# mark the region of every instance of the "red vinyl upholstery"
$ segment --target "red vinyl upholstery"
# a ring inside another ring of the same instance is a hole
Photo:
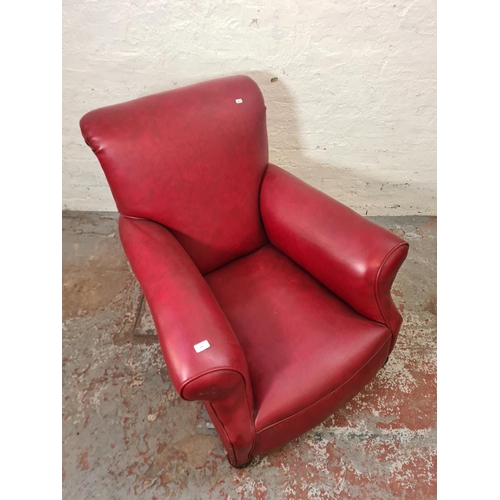
[[[267,243],[267,239],[261,220],[257,193],[268,162],[268,149],[264,101],[261,92],[253,80],[245,77],[235,77],[222,80],[207,82],[146,97],[93,111],[84,116],[80,123],[85,140],[99,158],[110,186],[119,212],[125,216],[153,220],[168,228],[186,250],[201,272],[208,272]],[[242,104],[236,104],[235,99],[242,99]]]
[[[213,80],[91,111],[80,120],[83,137],[99,158],[120,213],[119,231],[124,250],[150,306],[164,357],[174,386],[182,399],[203,401],[234,466],[246,464],[254,456],[280,446],[319,424],[363,389],[383,365],[394,346],[402,320],[389,291],[409,248],[407,243],[268,161],[265,105],[259,88],[249,77],[237,76]],[[198,353],[193,346],[207,340],[210,346]]]

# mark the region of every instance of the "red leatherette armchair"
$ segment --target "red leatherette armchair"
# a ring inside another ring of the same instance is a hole
[[[119,233],[125,251],[150,306],[163,353],[174,386],[183,399],[203,401],[234,467],[248,463],[252,457],[284,444],[317,425],[361,391],[383,366],[394,346],[402,319],[389,294],[394,279],[407,254],[409,244],[269,162],[265,103],[257,84],[246,76],[236,76],[209,81],[95,110],[85,115],[80,122],[83,135],[102,165],[119,211]],[[193,347],[207,340],[209,347],[199,352]]]

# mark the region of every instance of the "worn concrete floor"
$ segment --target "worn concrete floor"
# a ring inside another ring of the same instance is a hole
[[[436,219],[427,217],[371,218],[410,242],[410,253],[393,287],[393,294],[404,317],[404,324],[396,347],[387,364],[368,387],[344,408],[315,429],[277,450],[255,459],[251,467],[237,471],[228,464],[224,450],[202,404],[180,400],[170,381],[155,335],[154,326],[138,285],[128,266],[118,238],[115,213],[63,213],[63,498],[68,499],[268,499],[431,499],[436,497]]]

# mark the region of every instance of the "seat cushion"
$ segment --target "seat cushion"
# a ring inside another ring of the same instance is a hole
[[[207,281],[233,328],[247,358],[255,404],[255,424],[257,433],[290,417],[318,402],[350,381],[358,380],[355,376],[373,360],[379,351],[384,350],[377,358],[378,366],[371,371],[376,372],[385,359],[392,335],[386,326],[364,318],[276,248],[269,244],[249,255],[241,258],[205,276]],[[350,388],[349,393],[353,395],[368,382],[364,379],[360,388]]]

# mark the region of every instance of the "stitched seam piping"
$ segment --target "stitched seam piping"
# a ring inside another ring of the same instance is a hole
[[[221,366],[219,367],[213,368],[200,373],[191,377],[187,380],[182,383],[179,392],[182,398],[185,399],[183,395],[184,388],[192,382],[208,374],[214,373],[218,371],[232,371],[237,373],[244,378],[242,373],[232,367],[226,366]]]
[[[258,435],[292,418],[293,418],[320,403],[325,399],[329,397],[347,384],[360,372],[379,354],[388,343],[390,344],[391,338],[390,338],[384,342],[384,343],[370,359],[360,368],[347,380],[339,386],[329,393],[313,403],[302,409],[282,419],[277,422],[275,422],[256,432],[256,435]]]
[[[212,403],[213,402],[209,402],[210,406],[221,426],[224,433],[224,436],[226,440],[229,445],[229,448],[232,461],[236,463],[237,462],[233,444],[232,443],[228,435],[224,425],[220,418],[219,417]]]
[[[393,330],[389,323],[383,310],[380,305],[378,288],[381,274],[386,263],[391,256],[399,249],[404,246],[408,246],[408,243],[402,242],[395,247],[390,251],[388,253],[384,259],[377,272],[374,285],[374,293],[377,306],[383,318],[386,325],[389,329],[394,339],[396,334]]]

